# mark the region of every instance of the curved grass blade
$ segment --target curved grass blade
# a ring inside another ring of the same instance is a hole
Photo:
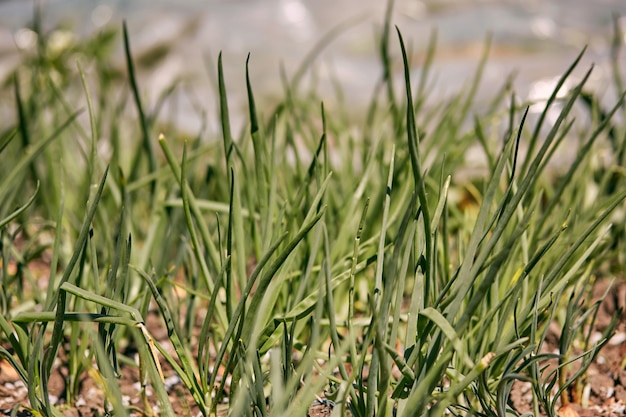
[[[37,181],[36,188],[33,194],[26,203],[20,207],[3,219],[0,219],[0,229],[7,225],[10,222],[16,218],[26,210],[34,201],[38,193],[40,186],[39,181]]]
[[[11,142],[17,135],[18,130],[14,128],[14,129],[11,130],[7,132],[0,143],[0,152],[1,154],[4,150]]]
[[[184,346],[166,301],[163,297],[150,276],[143,271],[135,269],[143,279],[148,286],[161,312],[166,326],[169,339],[173,346],[181,365],[181,371],[180,376],[192,395],[194,400],[204,416],[208,415],[208,409],[206,406],[202,390],[198,383],[198,379],[188,350]]]

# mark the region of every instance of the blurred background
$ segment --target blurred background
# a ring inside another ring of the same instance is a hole
[[[44,29],[58,32],[59,42],[72,42],[107,27],[121,28],[123,19],[128,24],[133,52],[141,71],[140,86],[150,100],[177,79],[184,79],[189,85],[177,121],[194,130],[199,123],[198,118],[183,110],[187,106],[203,107],[208,112],[215,112],[216,99],[211,81],[216,65],[218,52],[222,50],[231,107],[245,108],[245,60],[249,52],[253,88],[259,100],[282,96],[283,92],[280,75],[281,65],[290,79],[304,58],[327,33],[334,30],[336,34],[311,67],[323,95],[333,96],[332,80],[338,81],[351,108],[365,108],[382,71],[378,54],[378,37],[382,29],[386,4],[385,0],[106,0],[92,1],[70,0],[0,0],[0,79],[4,79],[19,60],[20,54],[36,45],[36,35],[28,26],[33,20],[34,3],[42,10]],[[589,84],[603,96],[616,96],[610,89],[610,49],[615,23],[626,30],[626,0],[396,0],[392,20],[400,29],[412,55],[413,76],[418,77],[430,37],[437,30],[437,48],[431,79],[434,93],[446,96],[467,85],[478,63],[488,35],[492,36],[491,51],[478,97],[492,93],[514,72],[514,88],[521,97],[537,100],[549,95],[557,77],[564,71],[584,46],[589,46],[578,75],[593,63],[597,66]],[[397,38],[394,33],[391,42],[397,78],[402,76]],[[121,42],[114,56],[122,69],[124,65]]]

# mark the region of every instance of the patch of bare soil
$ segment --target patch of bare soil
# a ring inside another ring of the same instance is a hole
[[[600,306],[592,332],[592,338],[599,338],[608,325],[615,314],[619,315],[615,334],[601,350],[589,367],[587,371],[567,392],[570,404],[566,406],[560,405],[559,416],[564,417],[617,417],[626,415],[626,282],[619,282],[614,284],[609,293]],[[533,413],[532,399],[533,395],[530,383],[517,381],[512,390],[509,404],[520,413]],[[545,352],[558,353],[559,349],[558,343],[560,329],[556,326],[551,326],[544,348]],[[601,280],[594,288],[594,299],[599,299],[605,292],[609,283]],[[547,363],[548,368],[547,373],[555,363]],[[569,371],[573,372],[576,368],[575,362]]]
[[[56,405],[66,417],[105,416],[105,393],[103,384],[98,382],[99,377],[84,371],[79,382],[79,391],[71,405],[67,403],[67,363],[63,359],[63,349],[60,353],[61,360],[54,369],[49,382],[49,396],[51,403]],[[131,416],[160,416],[156,395],[150,385],[142,386],[138,366],[121,365],[118,383],[124,401],[130,411]],[[26,407],[29,403],[27,390],[16,371],[5,360],[0,360],[0,415],[9,415],[15,409],[19,411],[18,416],[31,416]],[[165,360],[161,364],[166,387],[171,405],[177,416],[201,416],[200,411],[194,402],[192,396],[176,373]],[[164,346],[171,346],[165,328],[156,314],[150,313],[146,319],[146,325],[151,335]],[[131,358],[136,358],[136,353],[130,347],[124,354]]]
[[[570,408],[561,413],[561,417],[613,417],[626,415],[626,312],[626,282],[621,282],[613,287],[601,306],[596,320],[594,332],[601,333],[609,323],[613,314],[621,308],[621,313],[615,336],[603,347],[579,384],[568,393],[571,400]],[[105,396],[103,386],[86,371],[79,382],[79,391],[72,405],[67,404],[66,387],[67,365],[62,358],[51,377],[49,389],[51,402],[58,405],[64,415],[75,417],[104,415]],[[138,367],[126,365],[121,367],[118,382],[125,400],[133,416],[159,415],[156,397],[150,386],[141,387]],[[0,415],[9,415],[12,411],[23,417],[31,415],[25,406],[29,405],[27,389],[16,372],[6,360],[0,360]],[[177,416],[199,416],[200,412],[189,392],[173,370],[166,362],[162,360],[163,370],[170,401]],[[532,393],[529,384],[516,382],[511,393],[510,406],[520,413],[533,412]],[[166,348],[171,347],[166,330],[157,314],[149,314],[145,322],[152,336]],[[319,399],[309,408],[308,417],[330,417],[333,408],[331,402]],[[556,326],[546,344],[547,351],[558,351],[558,330]],[[595,287],[595,296],[600,297],[606,289],[607,284],[602,282]],[[123,352],[130,357],[134,357],[133,352]],[[225,411],[217,415],[227,415]]]

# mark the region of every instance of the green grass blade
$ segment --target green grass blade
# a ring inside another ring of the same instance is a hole
[[[582,58],[586,50],[586,46],[579,54],[559,79],[552,93],[546,102],[544,110],[541,114],[533,132],[529,144],[528,143],[527,155],[532,155],[536,146],[542,128],[548,114],[548,111],[558,96],[559,92]],[[520,172],[523,177],[526,173],[532,160],[531,158],[527,158],[523,164]]]
[[[100,380],[100,385],[104,388],[106,395],[106,403],[110,405],[115,416],[129,416],[130,414],[124,405],[121,388],[118,382],[118,378],[115,371],[111,365],[106,350],[97,334],[93,333],[91,340],[95,350],[95,355],[98,366],[98,370],[92,369],[90,373],[96,380]]]
[[[46,146],[54,140],[80,115],[81,111],[78,111],[73,114],[50,135],[45,139],[33,145],[28,154],[21,158],[17,164],[13,167],[8,175],[3,180],[0,184],[0,196],[6,196],[9,190],[9,187],[15,187],[15,185],[18,180],[18,176],[22,174],[22,171],[26,168],[39,156]],[[5,206],[10,204],[10,202],[5,200],[2,204]]]
[[[188,349],[184,345],[178,330],[166,301],[161,294],[149,275],[144,272],[136,270],[149,288],[160,310],[166,326],[169,338],[181,363],[181,372],[179,375],[192,395],[203,416],[208,414],[208,409],[205,404],[201,388],[198,383],[198,379]]]
[[[34,201],[39,191],[40,184],[37,182],[36,188],[33,194],[26,203],[17,209],[6,217],[0,220],[0,229],[2,228],[19,216],[28,209]]]
[[[142,135],[142,147],[148,159],[148,164],[149,172],[154,172],[156,169],[156,159],[154,150],[150,138],[147,119],[143,107],[141,99],[130,48],[130,44],[127,25],[124,20],[123,28],[124,49],[129,79],[137,112],[139,117],[140,127]],[[130,179],[136,179],[138,172],[139,159],[143,153],[137,152],[131,168]],[[151,189],[154,194],[154,182]]]
[[[422,213],[425,230],[429,230],[431,223],[431,219],[420,160],[419,149],[419,139],[416,125],[411,87],[410,72],[407,55],[402,36],[398,28],[396,27],[403,58],[407,109],[406,124],[408,145],[414,182],[415,191],[418,197]],[[427,260],[432,260],[434,252],[430,233],[425,233],[425,255]],[[433,267],[429,264],[425,272],[427,282],[432,282]]]
[[[184,191],[187,197],[190,211],[194,218],[199,229],[202,242],[205,246],[209,256],[210,263],[207,263],[206,271],[207,275],[205,279],[211,276],[208,272],[209,265],[219,271],[219,252],[210,236],[209,230],[204,220],[196,199],[188,185]],[[183,180],[181,176],[181,168],[178,164],[165,138],[162,134],[159,138],[159,143],[161,147],[176,181],[180,184]],[[211,289],[213,285],[212,280],[207,279],[207,284]]]
[[[235,254],[236,276],[239,289],[246,287],[247,276],[246,269],[247,255],[245,242],[246,242],[242,212],[239,185],[235,172],[231,172],[231,199],[231,209],[229,215],[229,229],[228,233],[229,239],[229,246],[234,245]],[[227,302],[231,308],[231,312],[236,289],[231,287],[230,296]],[[228,275],[227,285],[233,283]],[[228,255],[232,256],[232,251]]]
[[[72,255],[66,267],[58,287],[59,289],[65,283],[69,282],[71,275],[81,253],[86,245],[89,232],[91,228],[91,224],[94,218],[105,185],[108,172],[108,166],[103,175],[98,188],[92,200],[80,230],[80,232],[77,238]],[[57,289],[53,294],[52,298],[47,299],[47,306],[46,311],[51,311],[53,306],[57,305],[57,299],[59,295],[59,290]]]
[[[218,56],[218,80],[219,94],[220,116],[225,159],[228,168],[231,168],[231,155],[233,148],[233,142],[231,132],[227,94],[224,78],[224,74],[222,62],[222,52],[220,52]]]

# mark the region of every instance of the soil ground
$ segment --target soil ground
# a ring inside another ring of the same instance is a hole
[[[613,286],[600,307],[593,332],[599,335],[606,327],[614,314],[619,314],[619,321],[615,334],[599,353],[579,383],[568,392],[571,403],[569,409],[561,411],[561,416],[600,417],[626,416],[626,282],[619,282]],[[50,381],[49,388],[51,400],[59,405],[65,415],[74,417],[103,415],[104,392],[86,372],[83,376],[77,400],[73,406],[65,405],[65,376],[67,372],[67,365],[61,362],[55,369]],[[0,360],[0,414],[10,415],[12,411],[23,417],[31,415],[24,406],[28,404],[27,390],[12,367],[5,360]],[[146,415],[150,406],[157,416],[159,411],[155,408],[156,398],[148,387],[145,397],[141,397],[138,369],[131,366],[122,366],[119,384],[125,399],[131,407],[132,414],[138,416]],[[171,368],[164,364],[163,370],[171,402],[176,414],[180,416],[198,416],[199,412],[187,390]],[[509,405],[520,413],[533,412],[532,395],[529,384],[516,382],[511,393]],[[150,314],[147,318],[147,326],[154,338],[167,346],[167,333],[156,314]],[[329,417],[332,410],[332,403],[325,401],[316,401],[309,410],[309,417]],[[558,352],[559,326],[551,326],[544,351],[551,352]],[[594,287],[594,296],[598,297],[603,294],[607,287],[607,282],[601,281]]]
[[[626,282],[618,282],[613,285],[600,307],[593,330],[592,337],[597,339],[609,324],[614,314],[619,314],[619,320],[615,334],[601,350],[592,363],[584,376],[568,392],[568,396],[571,402],[569,410],[560,413],[562,417],[578,416],[583,417],[614,417],[626,415]],[[529,383],[516,382],[511,393],[511,404],[520,413],[533,411],[532,396]],[[556,326],[551,326],[544,351],[557,353],[560,329]],[[601,280],[594,288],[594,298],[598,299],[606,292],[609,283]],[[572,410],[578,414],[566,414]],[[582,352],[574,352],[573,356]],[[571,368],[577,367],[575,362]],[[544,374],[550,371],[549,367]]]

